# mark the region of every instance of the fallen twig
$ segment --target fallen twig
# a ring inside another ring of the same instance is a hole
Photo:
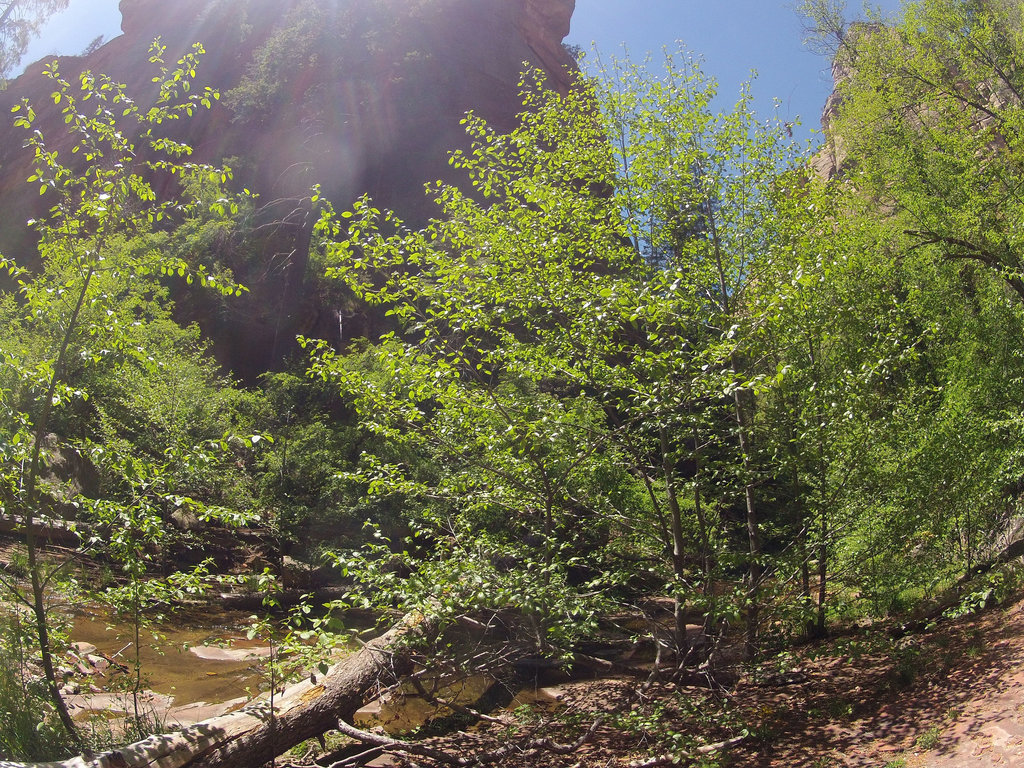
[[[747,734],[718,742],[702,746],[694,750],[694,754],[702,756],[709,755],[740,744],[747,739]],[[679,755],[664,754],[642,761],[637,761],[629,764],[629,768],[657,768],[661,766],[673,765],[679,763]]]
[[[430,758],[442,763],[460,767],[472,765],[472,763],[462,758],[422,745],[395,739],[383,735],[361,730],[343,720],[338,722],[338,731],[345,735],[367,744],[382,748],[387,751],[405,755],[416,755]]]

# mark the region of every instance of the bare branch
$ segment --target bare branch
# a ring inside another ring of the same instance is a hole
[[[706,756],[738,745],[749,737],[744,735],[699,747],[694,752],[695,756]],[[628,768],[657,768],[661,766],[675,765],[680,762],[678,755],[664,754],[647,760],[630,763]]]

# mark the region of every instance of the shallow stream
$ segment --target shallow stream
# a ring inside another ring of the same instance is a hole
[[[167,620],[143,628],[141,638],[142,687],[159,695],[147,698],[143,707],[168,726],[185,725],[237,707],[269,688],[265,662],[270,650],[266,640],[246,639],[252,618],[248,612],[208,607],[179,611]],[[70,641],[96,646],[95,654],[131,669],[134,663],[134,628],[131,623],[97,607],[78,607],[70,628]],[[401,695],[386,701],[376,701],[359,711],[357,721],[365,726],[378,725],[391,733],[401,733],[418,727],[439,714],[435,706],[414,695]],[[112,667],[82,681],[82,695],[70,697],[70,703],[86,717],[86,712],[124,713],[128,704],[123,695],[111,696],[130,687],[131,675]],[[489,678],[477,675],[438,693],[445,698],[468,704],[477,701],[495,682]],[[550,701],[550,697],[531,689],[495,702],[498,706]]]
[[[196,702],[217,703],[254,695],[267,686],[259,667],[259,658],[239,658],[203,659],[188,649],[206,645],[236,649],[265,649],[268,643],[245,638],[251,622],[249,613],[208,607],[177,612],[166,621],[142,628],[140,647],[144,688],[172,697],[177,706]],[[100,654],[129,667],[134,664],[134,629],[132,624],[97,608],[86,608],[77,610],[70,631],[70,640],[94,645]],[[91,682],[104,690],[123,686],[123,674],[108,669],[103,677],[94,677]]]

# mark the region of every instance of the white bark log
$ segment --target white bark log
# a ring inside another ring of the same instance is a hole
[[[0,768],[257,768],[299,743],[334,729],[339,719],[350,722],[356,711],[365,704],[378,685],[386,685],[412,670],[412,660],[403,647],[406,642],[422,634],[429,620],[418,614],[410,614],[384,634],[336,664],[315,683],[307,679],[290,687],[275,700],[275,717],[270,717],[268,701],[256,701],[240,710],[197,723],[177,732],[152,736],[121,749],[94,756],[80,756],[57,762],[39,763],[0,762]]]

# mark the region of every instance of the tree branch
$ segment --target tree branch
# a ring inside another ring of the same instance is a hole
[[[705,756],[736,746],[746,740],[749,736],[743,735],[703,746],[696,749],[693,754],[699,756]],[[658,768],[662,766],[676,765],[680,763],[679,755],[665,754],[642,761],[637,761],[629,764],[629,768]]]

